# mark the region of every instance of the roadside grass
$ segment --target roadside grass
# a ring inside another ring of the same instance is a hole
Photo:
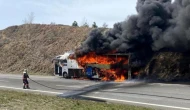
[[[35,94],[21,92],[15,91],[4,90],[0,90],[0,110],[152,110],[148,108],[134,106],[121,104],[117,104],[101,102],[97,102],[84,100],[70,99],[66,99],[54,96],[49,96],[35,93]]]

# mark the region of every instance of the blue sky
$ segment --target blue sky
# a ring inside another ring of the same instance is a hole
[[[136,7],[136,1],[138,0],[0,0],[0,14],[1,12],[0,21],[0,30],[13,25],[18,25],[23,24],[25,19],[27,19],[28,15],[32,12],[33,12],[35,17],[34,18],[33,22],[36,23],[45,24],[49,24],[52,22],[56,24],[58,24],[71,25],[73,21],[77,21],[80,26],[84,21],[86,21],[91,25],[94,21],[98,24],[96,25],[102,26],[103,23],[107,23],[110,27],[112,27],[114,23],[122,21],[128,17],[129,15],[136,14],[135,5]]]

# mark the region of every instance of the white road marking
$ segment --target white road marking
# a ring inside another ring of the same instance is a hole
[[[10,82],[5,80],[4,80],[0,80],[0,82]]]
[[[59,94],[63,94],[64,93],[58,92],[46,91],[38,90],[26,89],[20,88],[10,87],[4,86],[0,86],[0,88],[12,89],[16,90],[29,91],[34,92],[47,93],[59,95]]]
[[[80,95],[87,98],[92,98],[104,100],[114,101],[121,102],[131,103],[136,104],[145,105],[154,106],[168,108],[177,109],[186,110],[190,110],[190,108],[181,107],[173,106],[164,105],[156,104],[149,103],[139,102],[133,101],[123,100],[115,99],[100,97],[90,96]]]
[[[189,85],[179,84],[170,84],[158,83],[152,83],[147,85],[152,85],[165,86],[176,86],[187,87]]]

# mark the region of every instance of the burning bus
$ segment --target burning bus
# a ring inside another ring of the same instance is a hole
[[[122,81],[126,79],[130,79],[131,77],[131,70],[129,64],[129,60],[128,60],[130,56],[129,54],[118,54],[120,53],[114,54],[108,54],[98,55],[94,52],[90,52],[87,54],[82,56],[78,56],[73,52],[67,52],[63,55],[56,56],[53,60],[54,64],[54,71],[55,75],[57,75],[61,76],[65,78],[80,77],[85,77],[91,79],[98,79],[107,81],[112,80],[118,81]]]

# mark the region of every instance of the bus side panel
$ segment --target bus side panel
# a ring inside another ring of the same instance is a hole
[[[68,71],[69,75],[69,77],[73,77],[78,78],[83,76],[82,71],[82,69],[69,69],[69,73]]]

